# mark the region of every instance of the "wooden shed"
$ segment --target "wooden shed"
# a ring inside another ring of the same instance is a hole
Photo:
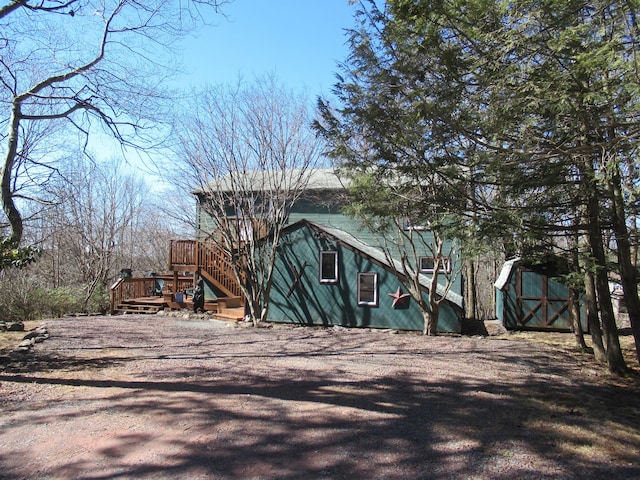
[[[554,272],[542,267],[525,266],[520,258],[514,258],[505,263],[495,284],[496,292],[496,316],[508,330],[536,330],[567,331],[571,330],[570,308],[570,294],[569,287],[559,281],[559,276]],[[582,305],[580,309],[582,328],[587,330],[585,317]]]

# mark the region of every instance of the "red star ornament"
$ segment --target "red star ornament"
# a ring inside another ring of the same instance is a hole
[[[408,298],[410,297],[410,294],[403,294],[400,288],[401,287],[398,287],[396,292],[389,294],[389,296],[393,298],[393,301],[392,306],[394,307],[401,306],[405,306],[406,302],[408,302]]]

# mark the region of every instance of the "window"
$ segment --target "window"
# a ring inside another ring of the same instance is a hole
[[[425,273],[433,273],[435,264],[435,258],[430,256],[424,256],[419,258],[420,272]],[[441,257],[438,272],[441,273],[451,273],[451,257]]]
[[[241,198],[240,203],[236,207],[236,216],[238,224],[239,239],[244,242],[249,242],[253,240],[254,231],[253,226],[253,220],[255,217],[255,201],[252,197]]]
[[[378,302],[378,273],[358,273],[357,282],[357,303],[361,306],[377,306]]]
[[[403,220],[403,229],[404,231],[408,231],[412,230],[419,231],[427,230],[427,226],[425,225],[417,224],[407,217],[406,216]]]
[[[320,283],[338,283],[338,251],[320,251]]]

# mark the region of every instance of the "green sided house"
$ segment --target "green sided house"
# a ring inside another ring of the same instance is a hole
[[[305,219],[297,222],[286,228],[279,246],[275,267],[274,282],[270,298],[269,319],[273,321],[312,325],[383,328],[406,330],[423,330],[422,315],[416,304],[403,288],[395,272],[401,270],[399,265],[394,269],[382,251],[357,239],[351,234],[339,228],[320,225]],[[460,320],[463,314],[462,298],[460,294],[450,290],[440,308],[439,331],[460,332]],[[429,286],[429,276],[425,273],[421,281],[426,296]]]
[[[401,285],[399,278],[394,273],[394,262],[386,258],[373,234],[362,227],[359,221],[341,213],[347,199],[347,186],[333,169],[320,169],[312,171],[304,192],[289,212],[288,223],[279,242],[269,306],[268,321],[309,325],[384,328],[422,331],[423,317],[418,307]],[[464,314],[462,295],[462,282],[458,275],[441,304],[439,326],[440,331],[459,332]],[[196,190],[198,230],[206,233],[215,231],[215,225],[202,206],[207,200],[205,193]],[[425,297],[428,292],[434,259],[425,250],[419,260],[422,274],[421,281]],[[207,275],[203,278],[209,285],[209,295],[218,290]],[[445,267],[449,273],[457,268],[449,258]],[[223,179],[216,184],[218,191],[226,185]],[[253,195],[260,197],[260,185],[256,185]],[[234,221],[234,211],[229,209],[229,221]],[[444,294],[444,288],[439,286],[439,294]],[[430,235],[426,230],[420,234]]]
[[[305,190],[289,210],[287,223],[278,245],[267,320],[274,322],[314,325],[422,330],[423,318],[417,304],[403,287],[398,260],[386,258],[377,238],[357,220],[344,214],[343,209],[348,201],[348,183],[331,168],[311,171]],[[111,287],[111,312],[154,313],[161,309],[193,308],[192,295],[197,280],[203,278],[205,285],[205,310],[221,319],[240,320],[246,315],[245,300],[228,257],[211,239],[216,233],[216,224],[206,212],[205,203],[212,200],[203,189],[193,192],[197,201],[197,240],[172,240],[169,250],[169,274],[156,278],[121,278]],[[495,284],[495,316],[507,329],[570,330],[569,290],[549,273],[525,267],[519,258],[506,262]],[[445,276],[460,269],[455,255],[445,260],[439,273],[443,283],[437,287],[437,295],[442,299],[438,327],[442,332],[459,332],[465,315],[463,299],[463,277],[455,275],[448,291],[444,289]],[[417,253],[423,297],[428,295],[435,261],[424,244]],[[265,225],[246,223],[225,200],[224,220],[242,227],[239,231],[259,232],[258,238],[269,242],[269,232]],[[247,191],[249,203],[260,202],[266,188],[258,171],[257,179]],[[215,183],[213,191],[231,196],[230,182],[224,176]],[[429,230],[408,224],[404,227],[428,238]],[[241,233],[236,241],[243,242]],[[581,314],[584,329],[585,316]]]

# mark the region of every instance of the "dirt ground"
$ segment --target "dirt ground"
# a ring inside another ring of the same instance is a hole
[[[615,379],[593,364],[588,355],[573,352],[569,335],[548,334],[543,344],[530,335],[424,337],[418,334],[334,328],[291,327],[253,328],[194,318],[136,315],[109,317],[78,317],[46,321],[51,337],[24,354],[0,357],[0,479],[317,479],[640,479],[640,384],[636,362],[631,377]]]

